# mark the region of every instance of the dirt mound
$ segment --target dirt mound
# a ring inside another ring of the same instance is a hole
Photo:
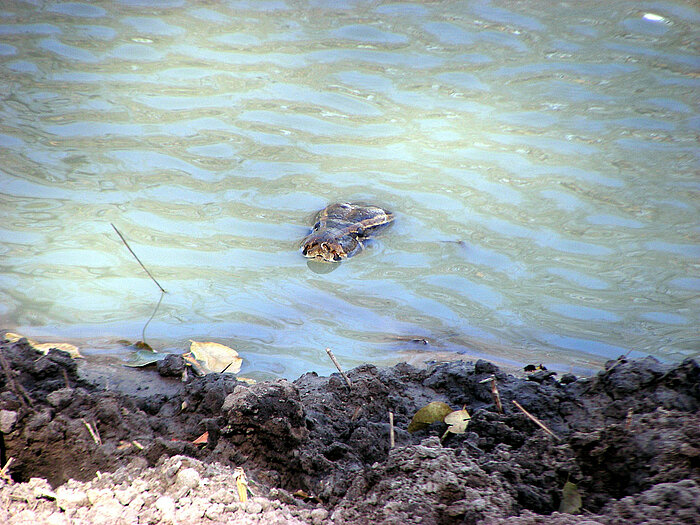
[[[147,513],[150,524],[186,519],[193,524],[224,522],[234,516],[249,522],[362,523],[506,523],[635,523],[644,516],[659,523],[686,523],[698,513],[700,450],[700,367],[692,359],[671,367],[652,359],[609,362],[606,370],[592,378],[558,377],[545,370],[520,378],[505,374],[489,362],[434,364],[423,370],[405,364],[383,369],[366,364],[349,372],[352,389],[337,375],[322,378],[311,372],[292,382],[282,380],[248,385],[229,375],[212,374],[177,386],[174,394],[133,395],[106,388],[110,381],[87,381],[67,354],[54,350],[43,356],[23,341],[1,345],[0,418],[2,464],[13,458],[1,496],[7,522],[88,523],[102,515],[133,524],[133,513]],[[412,434],[405,430],[417,410],[435,400],[457,409],[465,405],[473,416],[466,433],[443,436],[446,426],[439,422]],[[557,513],[566,481],[576,483],[585,516]],[[234,468],[242,467],[253,493],[247,503],[239,502]],[[505,414],[497,412],[486,377],[496,376]],[[549,436],[514,405],[514,399],[559,437]],[[394,415],[396,447],[389,448],[389,411]],[[130,498],[123,494],[135,486],[143,488]],[[205,433],[206,444],[191,443]]]

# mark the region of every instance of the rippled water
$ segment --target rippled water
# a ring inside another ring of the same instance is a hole
[[[115,339],[137,339],[160,294],[109,226],[113,222],[168,292],[146,335],[154,345],[184,350],[188,339],[213,340],[236,347],[245,358],[243,373],[294,377],[305,370],[331,371],[324,349],[331,346],[345,366],[415,357],[423,352],[458,352],[516,363],[537,361],[586,368],[628,351],[674,360],[698,353],[700,313],[698,131],[700,12],[695,2],[586,1],[553,3],[545,0],[407,3],[310,1],[195,2],[130,0],[121,2],[0,2],[0,326],[36,337],[79,341],[89,353],[119,352]],[[384,206],[398,214],[396,223],[364,253],[336,267],[309,266],[297,249],[317,210],[335,200],[361,200]]]

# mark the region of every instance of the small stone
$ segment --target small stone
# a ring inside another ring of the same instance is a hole
[[[59,507],[64,510],[72,509],[89,505],[89,499],[87,493],[81,490],[71,489],[61,485],[56,491],[56,502]]]
[[[224,488],[221,488],[211,496],[211,501],[214,503],[221,503],[227,505],[231,504],[236,500],[232,491]]]
[[[221,519],[222,515],[223,515],[224,509],[223,505],[219,504],[215,504],[208,507],[207,508],[204,514],[207,518],[213,521],[217,521]]]
[[[123,507],[116,500],[112,499],[111,501],[107,500],[104,501],[92,506],[89,515],[89,522],[93,525],[110,525],[119,522],[123,511]]]
[[[185,367],[185,362],[182,356],[178,354],[169,354],[163,359],[157,362],[157,369],[160,375],[164,377],[181,377]]]
[[[161,496],[156,500],[154,505],[161,513],[162,519],[168,521],[172,521],[174,517],[175,511],[175,502],[172,497],[168,496]]]
[[[137,493],[133,489],[129,488],[130,489],[116,489],[114,492],[115,497],[119,503],[125,506],[129,505],[135,497]]]
[[[249,500],[246,505],[245,509],[247,513],[252,514],[261,514],[263,509],[262,506],[259,502],[253,500]]]
[[[313,510],[312,509],[310,517],[314,525],[320,525],[323,521],[327,519],[328,515],[328,510],[321,508],[317,508]]]
[[[17,412],[13,411],[5,410],[0,410],[0,431],[4,434],[9,434],[13,430],[14,426],[17,422],[18,416]]]
[[[73,397],[74,393],[74,389],[70,388],[62,388],[50,393],[46,395],[46,399],[49,404],[55,408],[59,409],[59,410],[69,405]]]
[[[269,500],[267,498],[261,497],[254,497],[253,500],[254,501],[260,504],[262,509],[262,512],[269,510],[271,505]]]
[[[186,487],[190,489],[194,489],[199,486],[200,482],[200,476],[196,469],[189,467],[181,470],[177,473],[176,483],[181,486]]]

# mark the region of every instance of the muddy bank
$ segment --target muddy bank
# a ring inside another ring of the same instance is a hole
[[[4,363],[0,379],[0,419],[2,464],[13,458],[0,493],[0,522],[17,523],[410,523],[695,523],[700,510],[700,367],[692,359],[671,367],[650,358],[613,364],[592,379],[541,371],[517,379],[487,362],[434,364],[422,370],[405,364],[383,369],[366,364],[349,372],[352,389],[337,375],[321,378],[310,372],[293,382],[282,380],[251,385],[237,381],[232,375],[211,375],[184,383],[170,382],[166,390],[145,388],[139,395],[124,394],[108,383],[80,373],[75,361],[59,350],[43,356],[22,341],[0,345]],[[442,401],[457,409],[465,405],[473,416],[465,434],[449,434],[441,440],[446,425],[439,422],[412,434],[405,431],[415,411],[433,401]],[[580,515],[558,513],[565,482],[574,482],[581,497]],[[492,374],[497,378],[505,414],[497,412],[489,385],[480,382]],[[250,491],[248,501],[239,501],[236,467],[243,468]],[[545,433],[514,406],[513,399],[548,426],[558,439]],[[396,447],[390,450],[388,412],[394,413]],[[148,382],[163,380],[155,374],[145,374]],[[206,432],[205,444],[192,443]]]

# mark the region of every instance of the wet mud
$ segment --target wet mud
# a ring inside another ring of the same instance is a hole
[[[348,372],[352,388],[337,374],[323,378],[311,372],[294,381],[279,380],[251,384],[240,382],[231,374],[212,374],[185,382],[139,369],[144,385],[136,392],[55,350],[43,355],[23,341],[0,344],[0,449],[2,465],[12,458],[0,481],[0,523],[315,523],[538,524],[696,523],[700,510],[700,367],[693,359],[669,366],[651,358],[611,362],[595,377],[583,378],[543,371],[516,378],[486,361],[435,363],[421,369],[405,364],[382,368],[366,364]],[[417,409],[439,400],[457,410],[464,406],[473,416],[464,434],[445,434],[446,425],[438,422],[412,434],[406,430]],[[566,482],[574,483],[581,499],[573,514],[559,512]],[[481,382],[493,374],[497,381],[504,412],[497,411],[489,383]],[[549,435],[515,406],[515,400],[556,435]],[[241,468],[247,483],[247,502],[239,501]],[[393,413],[395,446],[390,448],[389,412]]]

